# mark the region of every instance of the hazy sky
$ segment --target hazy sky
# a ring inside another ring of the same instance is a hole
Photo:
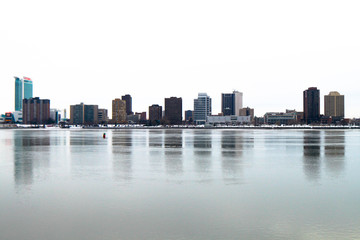
[[[302,111],[302,92],[309,87],[318,86],[321,96],[321,113],[323,113],[323,95],[335,90],[345,95],[345,105],[346,117],[360,117],[360,1],[288,1],[210,1],[183,1],[118,1],[1,1],[0,6],[0,71],[1,87],[0,112],[14,111],[14,76],[27,76],[34,80],[34,96],[51,99],[51,107],[62,109],[81,102],[98,105],[111,111],[111,100],[130,93],[133,98],[133,111],[147,111],[150,104],[164,105],[164,97],[176,96],[183,98],[183,110],[193,109],[193,100],[199,92],[207,92],[212,98],[214,115],[221,111],[221,94],[237,90],[244,93],[244,105],[255,108],[255,114],[259,116],[268,111],[283,111],[287,108]]]

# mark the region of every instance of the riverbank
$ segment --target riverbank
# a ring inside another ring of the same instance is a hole
[[[304,125],[293,125],[287,126],[285,125],[281,126],[273,125],[251,126],[206,126],[202,125],[198,126],[192,125],[184,126],[186,125],[166,126],[153,126],[133,125],[101,126],[73,126],[69,125],[68,127],[64,128],[57,126],[22,125],[20,124],[18,125],[14,124],[10,125],[6,124],[1,124],[0,129],[91,129],[126,129],[177,129],[235,129],[267,129],[271,130],[278,129],[276,130],[297,129],[326,129],[330,130],[341,129],[360,129],[360,126],[326,126],[320,125],[316,126]]]

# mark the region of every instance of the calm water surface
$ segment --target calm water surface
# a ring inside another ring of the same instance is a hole
[[[360,131],[356,130],[169,130],[106,130],[107,139],[101,138],[104,131],[92,130],[0,130],[0,240],[34,239],[38,240],[75,239],[242,239],[360,239]]]

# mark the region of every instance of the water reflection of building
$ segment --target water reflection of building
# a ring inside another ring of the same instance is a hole
[[[164,131],[165,137],[164,142],[165,148],[172,149],[176,150],[174,151],[173,152],[179,153],[182,153],[183,138],[182,134],[183,134],[182,130],[166,130]],[[171,152],[173,151],[167,151],[165,151],[169,153]]]
[[[164,135],[165,157],[165,163],[166,171],[171,174],[178,174],[183,172],[183,159],[182,153],[183,149],[183,130],[166,130],[164,131],[165,137]]]
[[[221,140],[222,162],[222,169],[225,181],[226,180],[234,183],[238,183],[240,179],[240,175],[239,175],[241,168],[242,162],[241,160],[243,148],[243,137],[241,131],[225,131],[227,130],[221,132]]]
[[[203,155],[207,155],[211,154],[212,142],[212,135],[211,131],[205,131],[201,130],[199,131],[194,131],[194,143],[193,141],[194,150],[195,154]]]
[[[241,156],[243,149],[243,141],[242,132],[238,131],[228,131],[224,130],[226,131],[222,131],[221,139],[221,143],[222,155],[224,156],[228,155],[229,156]]]
[[[74,152],[81,150],[78,146],[87,146],[94,145],[94,146],[98,144],[99,139],[98,137],[94,137],[94,135],[88,134],[87,135],[85,131],[70,131],[70,143],[71,151]],[[86,148],[81,148],[84,149]]]
[[[48,167],[49,162],[49,154],[50,138],[48,133],[41,132],[39,135],[35,136],[33,131],[29,131],[15,130],[14,133],[14,179],[16,185],[30,185],[33,183],[34,169],[40,166]]]
[[[116,179],[131,180],[132,178],[132,170],[133,166],[132,157],[132,152],[133,140],[132,131],[114,131],[112,134],[112,145],[113,167],[114,175]]]
[[[163,147],[163,131],[161,130],[149,130],[148,141],[149,147],[152,148],[159,148]]]
[[[149,162],[152,169],[156,175],[163,172],[164,171],[163,167],[164,163],[164,148],[163,150],[164,140],[163,138],[164,134],[164,130],[160,129],[155,129],[153,130],[148,130],[148,150]]]
[[[335,176],[338,176],[344,169],[345,161],[344,163],[345,149],[345,132],[343,131],[325,131],[325,164],[326,168],[325,169],[331,174]]]
[[[209,172],[211,168],[212,140],[212,131],[203,130],[197,131],[195,130],[193,133],[193,144],[195,159],[194,157],[195,165],[195,169],[197,173],[201,173],[201,174]]]
[[[304,171],[308,178],[312,180],[316,180],[316,179],[320,178],[320,169],[321,165],[320,160],[321,150],[320,145],[321,147],[321,132],[319,131],[304,131],[303,142],[303,163]]]

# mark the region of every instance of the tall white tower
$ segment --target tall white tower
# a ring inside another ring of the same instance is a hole
[[[234,108],[235,112],[234,115],[239,116],[240,116],[240,109],[244,108],[243,107],[243,93],[238,91],[233,91],[234,99]]]

